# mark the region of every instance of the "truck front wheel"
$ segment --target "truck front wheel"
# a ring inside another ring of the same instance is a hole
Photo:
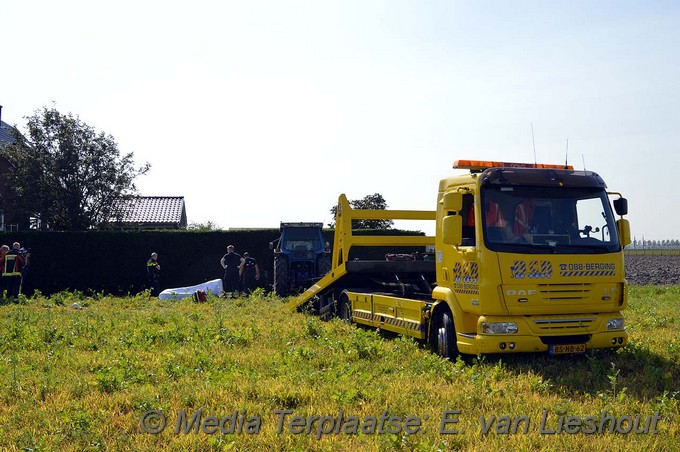
[[[450,360],[454,359],[457,356],[458,352],[456,344],[456,338],[455,327],[452,320],[450,312],[443,312],[439,317],[438,328],[436,332],[436,343],[437,353],[441,356]]]

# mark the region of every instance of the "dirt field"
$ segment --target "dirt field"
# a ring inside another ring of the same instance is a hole
[[[672,284],[680,284],[680,254],[670,255],[642,255],[626,254],[625,258],[626,276],[629,283],[638,285],[647,284],[659,285]]]

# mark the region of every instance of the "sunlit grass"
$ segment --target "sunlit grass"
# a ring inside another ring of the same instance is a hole
[[[621,351],[552,358],[544,355],[492,356],[447,362],[409,338],[388,336],[339,321],[323,322],[309,315],[285,313],[282,300],[261,294],[236,300],[209,299],[208,303],[158,301],[145,294],[127,298],[60,293],[48,299],[39,295],[20,304],[0,306],[0,445],[3,450],[445,450],[667,450],[678,441],[680,408],[680,340],[677,309],[680,286],[631,287],[629,310],[625,312],[631,343]],[[541,433],[540,422],[546,415],[546,430],[556,430],[560,420],[570,416],[599,418],[605,410],[607,415],[646,419],[659,412],[658,433]],[[190,419],[200,408],[203,420],[210,416],[225,420],[225,430],[232,426],[231,417],[242,425],[241,433],[208,433],[211,428],[175,433],[180,410]],[[394,415],[399,433],[342,433],[320,433],[342,414],[345,428],[351,431],[353,419],[370,431],[370,419]],[[159,410],[168,418],[165,430],[159,434],[147,434],[141,427],[142,414],[150,410]],[[404,433],[404,421],[410,417],[420,419],[421,427],[413,434]],[[442,416],[446,411],[459,422],[446,424],[444,430],[458,430],[457,434],[440,433]],[[294,416],[310,422],[309,433],[289,425]],[[259,421],[258,433],[246,433],[249,418],[251,428]],[[330,416],[322,424],[312,416]],[[282,412],[289,412],[278,430]],[[511,421],[520,420],[513,430]]]

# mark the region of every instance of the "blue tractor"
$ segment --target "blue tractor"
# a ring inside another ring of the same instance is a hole
[[[286,223],[282,222],[280,226],[281,237],[269,245],[274,251],[274,273],[273,290],[279,297],[303,291],[329,272],[331,268],[331,256],[328,243],[323,241],[322,230],[323,223]]]

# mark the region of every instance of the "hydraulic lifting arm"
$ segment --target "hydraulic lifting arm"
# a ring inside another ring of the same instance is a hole
[[[349,253],[352,246],[379,246],[390,247],[435,245],[435,236],[407,236],[399,235],[355,236],[352,232],[352,220],[370,219],[375,220],[436,220],[436,211],[396,210],[382,210],[352,209],[345,195],[341,194],[338,201],[333,249],[332,263],[330,272],[301,294],[286,305],[289,309],[293,310],[308,302],[322,292],[338,285],[338,281],[347,274],[347,262],[349,258]]]

